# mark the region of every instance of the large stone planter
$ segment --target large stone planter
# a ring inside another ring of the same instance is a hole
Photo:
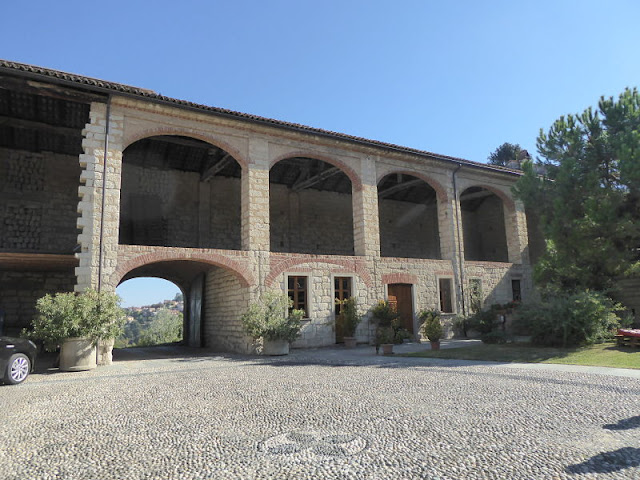
[[[289,354],[289,342],[286,340],[271,340],[263,339],[263,355],[274,356],[285,355]]]
[[[356,337],[350,337],[344,336],[346,337],[343,337],[344,342],[344,346],[347,348],[355,348],[357,344],[357,342]]]
[[[90,339],[74,337],[65,339],[61,347],[60,358],[60,369],[64,371],[81,371],[90,370],[96,368],[96,348]]]
[[[97,347],[97,365],[102,366],[111,365],[113,357],[112,353],[115,341],[115,339],[107,339],[103,340],[99,340]]]

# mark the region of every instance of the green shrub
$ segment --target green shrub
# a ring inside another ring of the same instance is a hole
[[[357,327],[361,321],[362,317],[358,312],[358,307],[357,300],[354,296],[347,299],[341,300],[336,299],[336,303],[342,305],[341,318],[344,334],[344,336],[350,337],[354,337]]]
[[[399,313],[391,305],[388,300],[380,300],[371,310],[374,322],[379,326],[384,327],[392,326],[392,325],[399,317]]]
[[[518,316],[515,320],[515,324],[518,329],[528,331],[531,336],[533,344],[543,346],[555,346],[566,347],[588,345],[601,342],[610,338],[620,324],[620,320],[616,313],[622,308],[602,293],[593,291],[584,291],[570,294],[555,294],[547,297],[541,302],[522,305],[518,310]]]
[[[486,344],[503,344],[507,343],[508,336],[502,331],[493,331],[482,335],[481,338],[482,342]]]
[[[81,294],[75,293],[58,293],[54,295],[48,294],[36,301],[36,308],[39,314],[33,321],[33,330],[22,332],[27,336],[33,339],[43,341],[46,350],[54,350],[65,338],[80,337],[88,338],[96,344],[98,340],[115,338],[122,332],[122,328],[126,319],[124,312],[119,306],[120,299],[115,293],[105,292],[98,292],[90,289]]]
[[[287,295],[268,292],[263,295],[261,301],[251,304],[248,309],[242,316],[242,321],[245,331],[252,337],[256,339],[261,337],[268,340],[285,340],[292,342],[299,336],[302,325],[302,319],[305,311],[293,309],[287,314],[293,303]]]
[[[393,327],[389,326],[379,326],[376,330],[376,345],[389,344],[393,344],[395,340],[395,333]]]
[[[483,335],[487,334],[491,332],[500,325],[500,321],[498,319],[498,315],[495,308],[491,307],[489,310],[477,312],[466,319],[468,329],[474,330]]]
[[[428,338],[432,342],[439,342],[444,334],[444,329],[440,320],[440,312],[436,310],[424,310],[419,313],[419,317],[422,321],[421,330],[422,334]]]

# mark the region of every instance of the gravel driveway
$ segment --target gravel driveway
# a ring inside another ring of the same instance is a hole
[[[18,387],[0,386],[0,479],[296,479],[300,478],[389,479],[640,479],[640,378],[598,374],[450,361],[376,357],[370,348],[360,347],[357,355],[344,356],[338,348],[297,351],[284,358],[233,356],[193,356],[180,351],[165,359],[149,350],[145,360],[122,360],[91,372],[35,374]]]

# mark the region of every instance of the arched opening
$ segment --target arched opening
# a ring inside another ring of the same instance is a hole
[[[424,258],[437,259],[441,258],[438,216],[438,200],[436,191],[425,181],[411,175],[400,173],[393,173],[383,177],[378,186],[379,227],[380,233],[380,248],[382,257]]]
[[[460,205],[462,216],[462,221],[464,244],[464,254],[465,260],[476,261],[485,261],[508,262],[508,248],[505,225],[504,207],[502,199],[489,190],[481,187],[470,187],[463,191],[460,197]]]
[[[182,136],[161,135],[137,140],[123,151],[120,214],[120,244],[199,248],[211,248],[239,250],[241,246],[241,195],[240,188],[241,167],[231,155],[222,149],[200,140]]]
[[[270,169],[270,237],[271,251],[312,254],[347,255],[354,255],[354,242],[351,180],[340,168],[320,160],[302,157],[283,159]]]
[[[138,278],[157,278],[171,281],[183,295],[183,317],[182,344],[192,347],[205,347],[227,351],[243,351],[242,341],[240,316],[247,309],[249,296],[249,287],[240,273],[229,268],[205,261],[176,259],[151,262],[133,268],[120,279],[119,286],[130,280]]]
[[[183,342],[184,320],[184,293],[177,285],[167,280],[149,277],[143,278],[139,277],[125,281],[116,289],[116,293],[123,299],[123,307],[127,315],[127,321],[122,335],[116,339],[115,348],[162,345]]]

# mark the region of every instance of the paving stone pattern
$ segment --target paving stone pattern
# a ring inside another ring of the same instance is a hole
[[[311,352],[296,351],[287,358],[190,356],[117,362],[91,372],[35,374],[19,387],[0,387],[0,478],[5,479],[316,479],[627,479],[640,478],[640,379],[614,376],[416,359],[368,357],[341,359],[318,350]]]

